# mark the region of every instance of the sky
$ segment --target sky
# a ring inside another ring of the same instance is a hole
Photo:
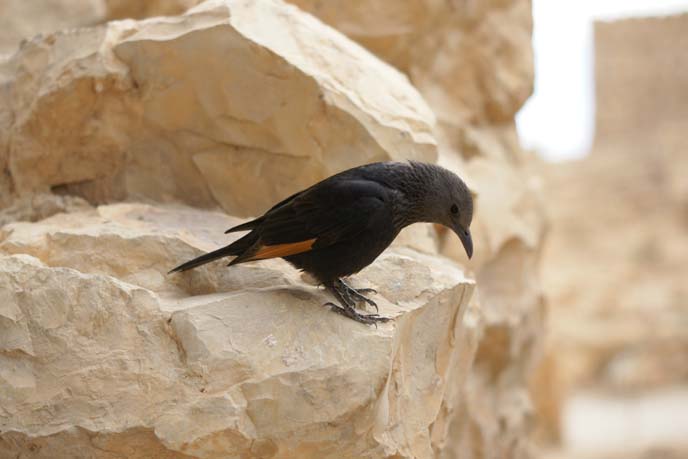
[[[611,20],[629,17],[665,15],[688,11],[688,0],[533,0],[533,12],[534,20],[533,43],[535,54],[535,92],[517,115],[517,126],[523,147],[535,150],[547,159],[556,161],[578,158],[588,153],[594,134],[593,20]]]

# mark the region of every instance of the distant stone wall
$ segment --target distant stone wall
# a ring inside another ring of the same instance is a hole
[[[541,171],[545,184],[545,202],[552,226],[543,256],[543,284],[551,310],[545,364],[541,366],[537,401],[539,412],[551,420],[543,425],[555,427],[565,401],[581,389],[631,398],[645,392],[688,384],[688,307],[688,265],[688,179],[688,14],[670,17],[635,19],[595,24],[597,121],[595,141],[590,155],[579,162],[543,165]],[[554,440],[559,433],[553,428],[545,435]]]
[[[635,149],[647,147],[657,140],[670,134],[670,130],[680,130],[684,136],[688,116],[688,14],[674,16],[623,20],[612,22],[596,22],[594,27],[595,43],[596,122],[595,148],[607,145]]]

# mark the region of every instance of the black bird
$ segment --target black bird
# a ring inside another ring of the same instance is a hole
[[[361,270],[372,262],[388,247],[403,228],[416,222],[429,222],[441,224],[453,230],[461,241],[470,259],[473,249],[469,227],[472,221],[473,207],[472,195],[463,181],[455,174],[439,166],[416,162],[382,162],[355,167],[332,176],[281,201],[260,217],[229,229],[225,233],[250,230],[250,232],[227,246],[201,256],[172,269],[169,273],[187,270],[226,256],[236,256],[227,266],[257,260],[281,257],[296,267],[311,274],[333,293],[340,304],[327,303],[334,311],[360,322],[370,324],[389,320],[376,314],[360,314],[354,307],[362,301],[378,309],[376,303],[363,294],[376,292],[371,289],[354,289],[341,279]]]

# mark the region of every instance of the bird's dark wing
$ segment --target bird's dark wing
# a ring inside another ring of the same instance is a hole
[[[260,245],[256,251],[242,261],[287,256],[324,247],[354,238],[372,225],[381,223],[391,224],[391,200],[394,192],[374,181],[353,179],[326,182],[303,192],[284,204],[271,210],[262,217],[260,224],[256,229],[260,232]]]
[[[265,219],[265,215],[264,215],[253,220],[237,225],[226,230],[225,234],[236,232],[251,230],[255,228],[261,224]],[[286,198],[273,206],[266,214],[288,203],[294,199],[308,190],[304,190],[296,193]]]
[[[265,215],[225,230],[225,234],[235,232],[252,230],[258,227],[264,221],[267,215],[281,208],[289,205],[296,199],[311,192],[320,193],[330,185],[334,184],[336,188],[340,184],[364,179],[365,175],[369,181],[373,181],[370,176],[384,177],[386,170],[385,163],[373,163],[340,172],[306,189],[293,194],[279,202],[267,211]]]

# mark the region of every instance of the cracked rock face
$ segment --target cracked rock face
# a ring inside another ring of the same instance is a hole
[[[197,0],[139,2],[106,0],[106,17],[136,17],[164,13],[178,16],[121,21],[29,39],[14,53],[0,58],[0,372],[0,457],[185,458],[189,457],[294,458],[531,458],[529,438],[533,417],[526,385],[542,341],[542,305],[536,267],[544,228],[535,184],[520,167],[528,159],[519,147],[512,118],[532,87],[529,1],[468,2],[367,0],[359,2],[293,0],[310,14],[277,0],[211,0],[181,14]],[[174,277],[164,274],[174,265],[233,240],[222,231],[327,175],[369,161],[408,158],[438,162],[463,176],[477,197],[473,230],[477,255],[468,263],[456,237],[431,225],[414,225],[401,232],[392,249],[352,280],[354,286],[377,288],[381,312],[395,320],[375,328],[359,325],[321,307],[331,297],[280,259],[225,268],[220,261]]]
[[[473,123],[480,120],[501,123],[510,122],[532,91],[533,76],[531,38],[531,6],[528,0],[470,2],[427,0],[365,0],[359,1],[337,0],[289,0],[344,33],[407,74],[429,103],[440,120],[455,123]]]
[[[164,272],[180,260],[216,243],[208,234],[220,235],[232,220],[219,214],[185,208],[166,208],[124,204],[52,217],[37,223],[16,223],[4,226],[0,248],[0,276],[3,287],[0,320],[0,390],[4,393],[0,450],[12,455],[32,447],[36,457],[67,457],[76,442],[94,457],[246,457],[432,457],[433,442],[447,439],[433,425],[455,413],[442,409],[455,403],[454,371],[467,372],[474,333],[462,320],[474,286],[452,262],[404,248],[391,250],[353,280],[377,287],[380,312],[395,319],[375,329],[338,316],[321,305],[330,299],[325,291],[303,281],[298,273],[279,261],[251,264],[242,269],[222,269],[220,262],[183,275],[166,276]],[[189,225],[188,218],[203,222],[202,226]],[[126,438],[137,439],[133,451]]]
[[[5,165],[9,174],[1,177],[3,188],[19,193],[53,190],[82,195],[94,203],[137,196],[163,201],[178,200],[197,206],[220,206],[231,214],[247,216],[261,212],[278,200],[340,170],[376,160],[407,159],[434,161],[437,156],[432,129],[435,116],[403,75],[329,27],[279,0],[207,1],[181,16],[134,21],[113,22],[95,28],[55,33],[26,42],[15,55],[0,64],[0,165]],[[242,192],[258,182],[262,182],[261,193],[248,195]]]
[[[20,0],[3,0],[0,4],[0,18],[2,18],[2,27],[0,27],[0,62],[4,56],[12,55],[22,40],[30,38],[35,35],[49,33],[64,29],[95,24],[105,14],[106,10],[103,0],[46,0],[39,2],[35,2]]]
[[[427,101],[438,118],[437,135],[440,164],[459,173],[476,194],[476,212],[472,226],[476,256],[468,263],[459,243],[450,232],[440,230],[440,251],[469,267],[477,277],[476,301],[480,305],[481,329],[478,352],[470,373],[463,408],[466,417],[456,417],[450,427],[452,441],[439,453],[442,458],[498,457],[503,458],[529,457],[533,454],[528,440],[534,414],[528,392],[529,378],[538,360],[543,339],[544,303],[537,269],[545,228],[538,180],[522,167],[530,162],[529,155],[520,149],[513,117],[531,93],[533,80],[533,63],[531,43],[531,2],[527,0],[497,1],[376,0],[348,1],[290,0],[356,41],[405,73]]]

